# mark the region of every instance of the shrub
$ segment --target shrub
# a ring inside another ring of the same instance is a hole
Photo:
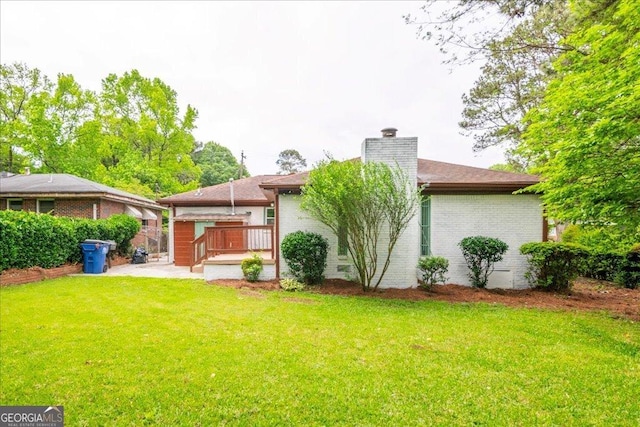
[[[298,231],[286,235],[281,244],[282,255],[288,266],[291,273],[295,279],[305,284],[309,285],[321,283],[324,277],[328,248],[328,243],[327,239],[317,233]]]
[[[447,279],[445,275],[447,273],[449,264],[448,260],[442,257],[432,256],[424,256],[420,258],[417,266],[421,273],[423,286],[429,289],[435,284],[439,282],[444,283]]]
[[[12,248],[7,251],[8,255],[14,257],[9,261],[4,261],[2,265],[6,268],[25,268],[36,266],[47,268],[55,267],[64,264],[73,254],[74,229],[68,223],[50,215],[19,211],[2,211],[3,222],[12,222],[15,227],[8,228],[8,233],[2,235],[3,242],[0,246]]]
[[[626,226],[614,225],[598,225],[580,224],[582,225],[570,224],[562,234],[562,243],[575,243],[591,249],[603,252],[621,251],[625,251],[632,245],[637,242],[640,237],[640,228],[634,229]]]
[[[0,270],[11,268],[25,268],[36,266],[47,268],[55,267],[68,262],[82,262],[82,253],[79,243],[87,239],[110,240],[115,240],[119,250],[124,252],[130,246],[130,242],[139,230],[140,225],[136,219],[125,215],[118,215],[105,219],[96,220],[54,216],[21,211],[0,211]]]
[[[20,233],[16,222],[12,221],[0,212],[0,272],[14,266],[13,265],[18,253],[18,243],[20,239]]]
[[[305,289],[305,284],[298,281],[292,278],[286,278],[280,280],[280,286],[283,290],[288,291],[301,291]]]
[[[588,252],[585,248],[579,245],[568,243],[542,242],[532,242],[524,244],[520,248],[520,253],[524,255],[528,256],[529,267],[526,276],[532,286],[552,290],[565,291],[570,289],[570,281],[577,277],[580,267],[581,259],[587,256]]]
[[[253,253],[251,257],[243,259],[241,263],[241,268],[244,276],[247,281],[251,282],[255,282],[258,280],[259,276],[263,269],[263,260],[261,256],[257,253]]]
[[[635,244],[625,256],[625,259],[620,268],[619,272],[615,278],[616,282],[627,288],[634,289],[640,287],[640,244]]]
[[[620,270],[625,260],[625,255],[617,251],[609,251],[601,249],[588,249],[588,252],[580,264],[579,274],[588,277],[601,280],[613,281]]]
[[[469,276],[474,287],[485,288],[488,281],[488,276],[493,272],[495,263],[501,261],[505,252],[508,250],[508,245],[504,242],[495,238],[480,236],[468,237],[461,240],[459,244],[468,267],[470,271]]]

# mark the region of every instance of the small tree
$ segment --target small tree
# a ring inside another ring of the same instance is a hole
[[[301,207],[315,219],[326,225],[337,236],[346,236],[347,249],[358,275],[358,279],[364,290],[377,289],[390,264],[392,252],[398,240],[414,216],[420,204],[420,191],[416,186],[412,186],[406,174],[399,167],[393,168],[383,163],[352,161],[324,161],[311,171],[306,184],[302,190],[302,202]],[[384,261],[379,263],[379,251],[378,244],[384,235],[385,244]],[[375,275],[379,274],[377,280],[373,284]]]
[[[316,233],[297,231],[286,235],[281,244],[282,254],[292,274],[297,280],[307,285],[320,283],[324,278],[323,274],[326,267],[326,263],[328,248],[328,242],[324,237]]]
[[[470,270],[469,277],[474,287],[484,288],[487,284],[489,275],[493,272],[495,263],[501,261],[505,252],[508,250],[508,245],[499,239],[480,236],[468,237],[461,240],[459,244],[468,267]]]

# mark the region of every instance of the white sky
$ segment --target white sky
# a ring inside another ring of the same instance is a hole
[[[252,175],[277,172],[277,155],[284,149],[297,149],[311,166],[328,152],[338,159],[358,157],[363,138],[380,136],[381,128],[398,127],[398,135],[419,137],[419,157],[481,167],[504,162],[500,150],[472,153],[472,138],[461,136],[457,125],[462,113],[461,94],[469,90],[479,74],[477,67],[458,68],[450,72],[438,50],[429,42],[416,39],[415,27],[403,23],[402,15],[419,12],[420,2],[176,2],[162,1],[128,2],[120,1],[23,2],[1,1],[0,6],[0,59],[5,65],[19,60],[53,78],[59,73],[71,73],[84,88],[98,91],[106,75],[138,69],[143,76],[160,78],[177,92],[180,105],[192,104],[199,112],[195,137],[200,141],[215,141],[229,148],[238,159],[243,149],[248,169]]]

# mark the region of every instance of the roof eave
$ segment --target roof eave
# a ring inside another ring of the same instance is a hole
[[[197,200],[173,200],[166,199],[162,200],[158,200],[158,204],[169,206],[183,207],[188,206],[231,206],[230,200],[209,200],[205,199]],[[272,202],[268,200],[234,200],[234,204],[236,208],[244,206],[270,206]]]

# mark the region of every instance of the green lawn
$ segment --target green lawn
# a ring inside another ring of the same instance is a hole
[[[501,306],[404,301],[277,292],[245,291],[206,285],[199,281],[116,277],[74,277],[0,289],[0,381],[0,405],[64,405],[67,425],[307,425],[413,426],[418,425],[640,425],[640,324],[600,315],[505,308]]]

